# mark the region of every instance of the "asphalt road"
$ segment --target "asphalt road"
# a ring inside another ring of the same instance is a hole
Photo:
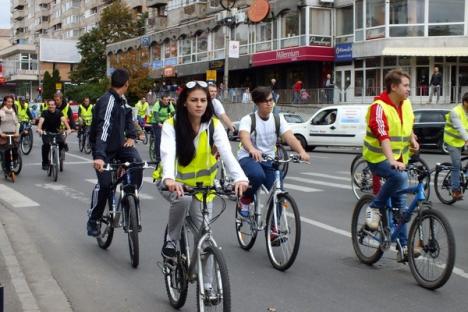
[[[349,235],[352,211],[356,201],[349,184],[349,166],[354,156],[348,151],[322,149],[311,153],[313,165],[291,164],[285,186],[297,201],[303,219],[300,252],[294,265],[286,272],[279,272],[270,265],[266,251],[264,238],[261,234],[251,252],[245,252],[238,247],[234,229],[234,205],[230,203],[227,210],[215,225],[214,236],[220,245],[227,261],[231,283],[233,306],[232,311],[275,311],[279,312],[330,311],[466,311],[468,287],[467,208],[466,202],[459,202],[452,206],[440,204],[433,191],[431,197],[435,207],[447,216],[454,230],[457,244],[456,272],[444,287],[436,291],[428,291],[418,286],[412,276],[408,266],[396,263],[396,254],[390,251],[373,267],[359,263],[354,253]],[[67,155],[65,170],[59,174],[58,182],[52,182],[40,168],[40,144],[37,136],[32,154],[24,157],[24,167],[15,184],[4,183],[38,204],[15,208],[51,269],[55,278],[76,311],[174,311],[169,305],[165,291],[162,274],[156,264],[160,259],[163,232],[168,216],[168,206],[151,183],[145,182],[141,193],[143,230],[140,236],[140,266],[135,270],[130,265],[126,235],[118,228],[109,250],[101,250],[94,239],[86,236],[85,226],[92,188],[96,178],[90,164],[90,156],[79,152],[74,134],[69,139],[70,151]],[[196,311],[195,285],[190,285],[189,298],[182,311]],[[437,162],[448,160],[448,155],[428,154],[422,157],[432,166]],[[147,146],[138,144],[142,157],[148,159]],[[152,176],[149,170],[144,176]]]

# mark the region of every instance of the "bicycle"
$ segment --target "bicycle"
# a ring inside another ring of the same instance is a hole
[[[20,148],[21,150],[24,155],[28,155],[31,151],[33,146],[33,137],[32,124],[29,122],[21,122],[21,126],[22,130],[20,137]]]
[[[86,125],[82,125],[79,130],[77,134],[80,152],[85,152],[86,154],[90,154],[92,150],[91,148],[91,144],[89,138],[89,126]]]
[[[161,268],[164,275],[164,279],[167,293],[170,305],[177,309],[181,308],[185,304],[187,297],[189,283],[197,283],[197,303],[198,311],[210,311],[212,307],[215,311],[231,312],[231,300],[229,276],[226,262],[220,248],[214,239],[211,226],[221,215],[226,210],[226,203],[222,197],[219,197],[222,204],[220,212],[215,216],[211,218],[211,213],[207,203],[207,196],[213,194],[219,196],[231,195],[233,193],[232,189],[228,192],[216,186],[203,187],[201,183],[197,183],[196,187],[187,187],[185,193],[192,196],[198,194],[202,194],[203,198],[201,206],[202,220],[202,225],[198,228],[188,214],[182,227],[181,238],[177,243],[177,251],[175,260],[164,260]],[[204,275],[213,275],[212,286],[213,292],[206,293],[204,286]],[[189,237],[193,235],[193,244],[190,243]],[[167,232],[167,228],[164,237],[166,237]]]
[[[149,135],[149,156],[151,161],[154,162],[156,161],[155,148],[155,139],[153,131],[151,131]]]
[[[149,162],[133,163],[128,162],[122,163],[115,162],[106,165],[104,170],[111,172],[112,179],[111,190],[108,201],[102,216],[98,222],[98,230],[97,243],[100,248],[106,249],[111,245],[115,228],[123,228],[124,232],[128,235],[129,252],[132,267],[137,268],[139,264],[139,234],[142,230],[140,205],[137,185],[131,183],[131,172],[134,170],[142,170],[150,168],[154,168],[153,163]],[[119,191],[116,190],[118,185],[120,185]]]
[[[58,179],[58,170],[63,171],[63,165],[65,157],[65,153],[64,148],[60,150],[59,145],[57,141],[57,137],[63,135],[60,133],[56,133],[43,131],[42,135],[50,138],[50,149],[48,159],[49,163],[47,173],[52,179],[55,183]]]
[[[377,230],[373,231],[367,227],[365,220],[366,216],[366,209],[373,200],[373,195],[366,194],[359,200],[354,209],[352,217],[351,232],[353,248],[360,261],[368,265],[376,263],[389,248],[395,242],[399,254],[399,258],[408,263],[412,274],[419,285],[428,289],[436,289],[443,286],[448,280],[453,270],[455,259],[455,238],[451,227],[447,220],[439,211],[432,209],[431,203],[426,201],[425,186],[424,180],[431,172],[420,166],[408,165],[414,166],[414,170],[418,172],[418,184],[397,192],[396,194],[415,194],[414,198],[407,209],[401,212],[397,209],[392,209],[391,200],[389,200],[385,208],[381,210],[382,217]],[[414,217],[410,227],[408,238],[408,255],[406,260],[399,238],[403,225],[410,222],[413,215]],[[415,255],[415,247],[421,248],[421,255]],[[441,249],[447,245],[447,253]],[[446,237],[439,238],[439,234]],[[439,261],[439,257],[445,257]]]
[[[16,177],[21,172],[22,166],[22,159],[20,154],[18,151],[17,142],[14,134],[4,134],[7,138],[5,149],[1,154],[3,159],[2,160],[2,167],[4,174],[5,179],[10,178],[13,183],[16,181]],[[9,162],[7,167],[6,162]]]
[[[434,188],[437,196],[441,202],[445,204],[450,205],[456,202],[456,200],[452,198],[452,184],[451,180],[452,170],[452,164],[449,162],[445,162],[443,163],[437,163],[435,168],[434,183]],[[460,189],[463,194],[468,187],[468,157],[466,156],[461,158],[460,183]],[[448,195],[447,198],[444,196]]]
[[[301,236],[301,223],[299,210],[295,201],[291,195],[283,189],[281,178],[281,173],[279,168],[280,164],[285,162],[304,163],[309,163],[300,160],[299,155],[292,155],[286,160],[281,160],[276,157],[273,158],[267,155],[261,155],[266,160],[270,160],[275,170],[275,182],[269,191],[263,184],[259,189],[254,197],[254,209],[251,210],[247,218],[241,216],[238,209],[236,209],[235,224],[236,222],[236,234],[238,242],[241,248],[247,251],[252,248],[256,240],[258,231],[265,231],[267,254],[272,265],[276,270],[284,271],[291,267],[297,256],[299,248]],[[266,200],[262,206],[259,200],[261,192],[266,193]],[[268,207],[265,221],[262,214],[263,207]],[[292,223],[288,222],[288,218],[293,219]]]
[[[351,185],[354,195],[358,200],[365,194],[372,194],[374,187],[374,178],[366,160],[365,160],[361,154],[355,156],[351,164],[350,170],[351,174]],[[426,162],[420,157],[419,153],[414,153],[410,158],[408,163],[411,164],[424,166],[425,170],[431,171]],[[414,166],[409,166],[410,170],[408,171],[409,181],[409,185],[416,185],[418,182],[417,178],[418,174],[413,170]],[[426,198],[429,198],[430,194],[430,174],[424,179]],[[384,183],[384,179],[382,178],[376,182]]]

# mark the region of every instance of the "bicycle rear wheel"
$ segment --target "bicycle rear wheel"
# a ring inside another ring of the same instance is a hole
[[[98,222],[98,226],[99,232],[98,236],[96,237],[99,247],[103,249],[107,249],[111,245],[113,238],[114,231],[113,222],[114,221],[112,215],[110,214],[110,210],[111,204],[109,200],[105,208],[103,214],[101,218]]]
[[[447,282],[451,275],[453,270],[455,259],[455,238],[451,227],[447,220],[439,211],[431,209],[425,209],[419,216],[415,218],[410,228],[409,237],[408,259],[411,272],[419,285],[425,288],[433,290],[441,287]],[[421,255],[415,259],[414,250],[417,246],[421,251]]]
[[[29,131],[27,135],[21,136],[21,142],[20,146],[21,150],[24,155],[28,155],[31,152],[33,144],[33,134],[31,129],[29,129]]]
[[[276,155],[278,158],[279,159],[284,160],[288,160],[289,158],[289,156],[285,148],[282,144],[278,143],[280,144],[276,144]],[[284,179],[288,173],[289,163],[287,162],[280,164],[279,169],[281,173],[281,177]]]
[[[52,154],[52,158],[50,166],[51,166],[51,175],[54,182],[56,182],[58,179],[59,159],[58,159],[59,157],[57,149],[53,147],[50,148],[53,148]]]
[[[367,265],[371,265],[379,261],[383,254],[383,252],[380,248],[380,243],[383,237],[383,236],[380,230],[373,231],[368,228],[365,221],[367,208],[374,198],[373,195],[367,194],[362,196],[355,206],[352,217],[351,232],[352,241],[354,250],[359,260]]]
[[[138,204],[137,200],[133,194],[128,194],[125,199],[126,203],[127,215],[128,217],[126,221],[127,223],[127,227],[129,250],[131,263],[134,268],[137,268],[139,264],[139,232],[137,211],[138,209]]]
[[[63,149],[61,150],[59,150],[59,156],[60,154],[59,161],[60,172],[62,172],[64,168],[65,152],[65,150]]]
[[[434,186],[435,192],[439,200],[443,203],[449,205],[453,204],[456,200],[452,198],[451,177],[452,172],[451,167],[451,163],[446,162],[441,164],[441,168],[437,169],[434,176]],[[450,167],[446,169],[444,167]]]
[[[78,135],[79,147],[80,152],[83,152],[85,147],[85,137],[84,133],[81,133]]]
[[[291,267],[295,260],[298,254],[301,236],[301,224],[299,210],[295,201],[289,194],[278,194],[277,213],[277,221],[274,217],[273,204],[269,207],[267,215],[265,232],[267,252],[271,263],[276,270],[284,271]]]
[[[204,249],[202,258],[206,259],[200,271],[203,273],[203,277],[212,275],[211,288],[206,290],[204,287],[210,281],[204,280],[204,285],[200,285],[200,278],[197,279],[197,301],[198,311],[202,311],[206,312],[213,311],[231,312],[231,301],[230,284],[227,266],[223,255],[219,249],[213,246],[209,246]],[[201,293],[201,288],[204,288],[204,294]]]
[[[155,141],[153,135],[151,135],[149,139],[149,156],[151,161],[154,162],[156,161],[155,148]]]
[[[84,151],[86,154],[90,154],[92,150],[89,136],[89,132],[86,132],[83,138],[84,144]]]
[[[187,265],[185,259],[183,260],[181,256],[185,254],[185,228],[182,228],[181,235],[181,239],[179,242],[180,250],[179,254],[177,258],[177,263],[175,266],[171,266],[165,263],[163,272],[165,276],[164,280],[165,282],[166,290],[169,300],[171,306],[178,309],[184,306],[187,298],[188,290],[187,269],[188,271]],[[166,237],[167,231],[167,226],[166,229],[164,237]]]
[[[247,218],[242,217],[239,213],[239,211],[237,208],[240,203],[237,201],[235,212],[235,216],[236,236],[240,247],[245,250],[250,250],[255,243],[258,233],[257,229],[257,225],[254,214],[252,214]],[[255,207],[258,203],[256,200]]]
[[[13,165],[12,171],[16,176],[19,175],[22,169],[22,157],[20,153],[17,153],[17,158],[14,162],[14,167]]]
[[[372,194],[373,190],[373,176],[371,171],[366,160],[360,157],[356,157],[353,161],[351,168],[351,184],[354,195],[359,200],[363,195],[368,194]]]

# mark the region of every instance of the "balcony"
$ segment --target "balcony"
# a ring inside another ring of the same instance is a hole
[[[26,0],[14,0],[13,2],[13,6],[11,6],[15,9],[19,9],[22,10],[27,4]]]
[[[102,5],[103,1],[101,0],[88,0],[86,1],[85,2],[85,8],[88,9],[94,8],[99,6]]]
[[[12,15],[14,19],[18,21],[24,19],[26,17],[26,13],[28,13],[24,10],[15,10]]]
[[[180,17],[181,15],[181,22],[205,17],[207,10],[207,3],[200,2],[196,2],[191,4],[184,6],[179,9],[181,12]]]
[[[50,0],[39,0],[38,3],[40,5],[48,5],[50,2]]]
[[[157,17],[152,17],[147,19],[147,32],[152,31],[158,31],[163,30],[167,28],[167,17],[163,16],[155,16]]]
[[[38,16],[42,16],[40,17],[47,16],[47,18],[50,14],[50,10],[46,8],[41,8],[37,10],[36,11],[36,15]]]
[[[16,21],[14,23],[13,27],[16,28],[25,28],[25,21],[23,18],[22,20]]]
[[[169,0],[146,0],[147,6],[153,8],[158,8],[167,5],[168,1]]]

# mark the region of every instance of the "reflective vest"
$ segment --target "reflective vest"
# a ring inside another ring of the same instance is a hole
[[[65,118],[68,122],[70,122],[68,118],[68,111],[70,107],[69,108],[69,104],[65,104],[67,105],[61,110],[63,118],[64,116]],[[62,121],[61,126],[61,128],[62,130],[66,128],[65,124]]]
[[[137,110],[137,116],[144,118],[146,115],[148,110],[149,104],[146,102],[143,103],[140,101],[139,100],[135,106],[135,107]]]
[[[170,103],[167,105],[161,105],[159,101],[157,102],[156,102],[152,108],[152,119],[156,125],[156,123],[163,123],[169,118],[174,115],[175,111],[175,110],[174,106]]]
[[[213,186],[217,171],[217,161],[212,152],[213,140],[212,138],[215,127],[219,124],[219,120],[213,116],[209,127],[201,133],[199,134],[194,157],[190,163],[186,166],[183,166],[176,162],[176,181],[188,186],[195,187],[199,181],[205,186]],[[153,174],[153,178],[156,180],[161,180],[161,169],[159,165]],[[215,197],[214,193],[207,196],[207,202],[213,201]],[[203,194],[196,194],[195,196],[199,201],[203,200]],[[174,118],[170,118],[166,122],[174,126]]]
[[[452,122],[450,112],[445,115],[446,121],[444,132],[444,142],[449,145],[455,147],[462,147],[465,145],[465,141],[458,130],[455,129]],[[468,131],[468,122],[465,111],[462,104],[456,106],[453,110],[458,116],[465,130]]]
[[[27,113],[27,112],[29,108],[28,103],[24,103],[24,107],[21,107],[20,103],[18,102],[16,106],[17,106],[18,116],[18,118],[20,122],[25,122],[29,121],[29,117]]]
[[[83,106],[85,105],[80,105],[80,116],[82,119],[84,123],[84,125],[88,126],[91,125],[92,119],[92,113],[93,105],[89,104],[88,107]]]
[[[40,112],[42,113],[44,111],[48,110],[48,105],[45,103],[40,103]]]
[[[414,116],[410,100],[405,100],[402,105],[402,113],[403,123],[401,120],[395,107],[386,103],[381,100],[377,100],[372,104],[377,104],[381,106],[387,119],[389,129],[388,133],[393,154],[394,159],[398,161],[401,157],[403,163],[407,164],[410,156],[409,149],[414,120]],[[366,135],[364,139],[363,150],[363,156],[369,163],[378,163],[387,159],[383,152],[380,142],[374,135],[369,127],[370,112],[372,105],[370,105],[366,116],[367,124],[367,128]]]

